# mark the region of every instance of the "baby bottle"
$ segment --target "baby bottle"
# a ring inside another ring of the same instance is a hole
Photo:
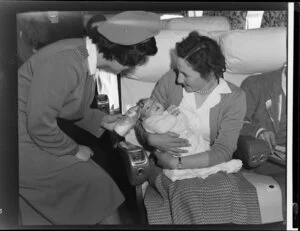
[[[139,106],[135,106],[128,109],[129,110],[125,113],[124,117],[117,122],[114,128],[114,131],[119,135],[123,137],[134,127],[136,123],[139,118],[140,107]]]

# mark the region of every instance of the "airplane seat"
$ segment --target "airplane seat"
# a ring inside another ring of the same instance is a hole
[[[139,99],[149,97],[156,83],[169,69],[172,64],[172,59],[171,50],[175,48],[175,43],[187,36],[190,31],[197,30],[199,34],[208,36],[216,40],[220,46],[226,58],[226,71],[224,74],[224,79],[238,86],[249,76],[278,69],[283,66],[286,61],[286,44],[287,31],[285,27],[253,29],[245,30],[229,30],[227,18],[219,17],[215,21],[213,16],[208,18],[205,16],[196,18],[178,18],[168,20],[165,28],[155,37],[158,48],[157,54],[151,57],[145,65],[137,67],[133,72],[121,77],[120,81],[121,85],[121,108],[123,113],[136,104]],[[267,145],[264,141],[246,137],[239,137],[237,153],[240,147],[243,152],[238,155],[243,162],[245,168],[242,169],[256,188],[260,199],[262,223],[266,224],[285,220],[285,192],[286,188],[285,183],[285,167],[281,166],[278,167],[278,174],[274,177],[255,172],[256,168],[268,160],[269,150]],[[146,178],[148,163],[144,162],[145,166],[132,166],[129,158],[126,162],[129,178],[131,183],[136,186],[137,198],[138,203],[143,203],[143,195],[148,184]],[[125,141],[140,147],[141,146],[136,137],[133,129],[125,137]],[[147,223],[146,211],[139,211],[141,223]],[[150,154],[142,148],[141,149],[146,157]],[[144,204],[139,204],[138,208],[145,209]],[[275,190],[269,190],[268,186],[275,186]],[[254,155],[256,159],[256,163],[252,162]]]

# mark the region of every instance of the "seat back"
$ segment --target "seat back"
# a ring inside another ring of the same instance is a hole
[[[185,18],[179,18],[167,20],[165,27],[155,38],[157,43],[158,51],[156,55],[151,57],[145,65],[137,67],[134,71],[121,78],[121,109],[124,114],[130,107],[134,106],[139,99],[149,97],[156,83],[170,68],[172,61],[171,50],[175,48],[175,44],[180,41],[185,37],[193,30],[197,30],[199,34],[213,38],[218,42],[226,59],[226,71],[224,74],[224,79],[229,81],[240,87],[243,80],[251,75],[276,70],[283,66],[286,61],[286,44],[287,31],[285,27],[267,28],[244,30],[230,30],[225,18],[221,17],[214,17]],[[134,144],[139,145],[133,130],[124,138]]]

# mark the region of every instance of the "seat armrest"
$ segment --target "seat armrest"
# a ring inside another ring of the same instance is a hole
[[[249,136],[240,136],[238,140],[237,146],[237,150],[233,153],[233,158],[238,159],[239,159],[243,162],[243,166],[247,169],[255,168],[259,166],[268,159],[268,157],[270,154],[270,149],[268,145],[265,141]]]
[[[131,185],[136,186],[140,185],[145,182],[148,178],[149,168],[149,159],[145,150],[142,148],[138,146],[134,145],[129,142],[124,140],[125,141],[120,141],[117,145],[117,149],[120,153],[122,157],[123,164],[125,165],[126,173],[128,177],[129,181]]]

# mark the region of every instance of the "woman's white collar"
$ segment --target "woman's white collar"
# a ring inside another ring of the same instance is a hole
[[[200,108],[198,109],[203,110],[208,110],[218,104],[221,100],[221,94],[228,94],[232,92],[227,82],[222,78],[219,79],[219,83],[217,86],[208,97],[204,102]]]
[[[88,64],[90,75],[94,75],[96,73],[97,67],[97,49],[95,44],[93,44],[91,39],[87,37],[86,38],[86,46],[88,53]]]
[[[222,78],[219,79],[219,83],[218,85],[214,91],[217,93],[222,94],[227,94],[232,92],[227,82]]]

